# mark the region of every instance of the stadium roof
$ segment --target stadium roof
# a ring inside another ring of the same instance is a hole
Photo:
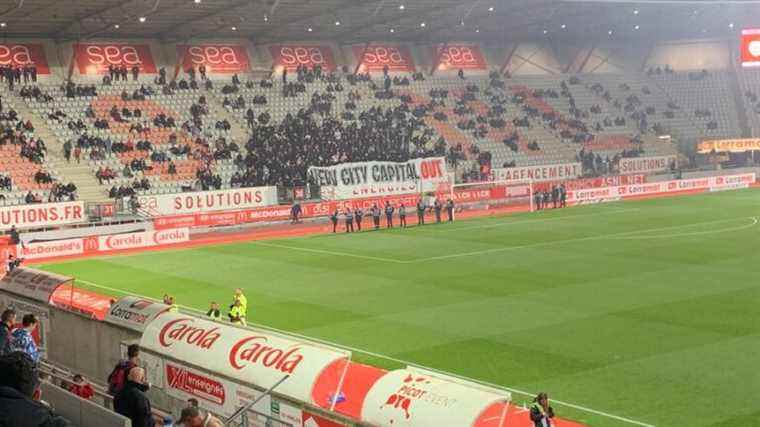
[[[0,11],[0,37],[46,37],[62,40],[84,40],[94,38],[155,38],[180,41],[191,38],[249,38],[255,42],[317,39],[347,41],[398,40],[424,42],[438,42],[448,40],[534,40],[544,38],[556,40],[604,40],[608,38],[659,38],[730,37],[741,28],[752,23],[747,22],[760,2],[755,0],[711,1],[653,0],[630,2],[618,0],[5,0]]]

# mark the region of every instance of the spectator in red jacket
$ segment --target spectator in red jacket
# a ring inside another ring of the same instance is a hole
[[[73,383],[69,387],[69,391],[83,399],[89,400],[94,396],[94,392],[90,384],[86,381],[82,375],[76,374],[73,378]]]

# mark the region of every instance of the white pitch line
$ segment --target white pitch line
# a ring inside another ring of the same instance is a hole
[[[718,234],[742,230],[753,227],[760,222],[757,217],[751,217],[751,223],[739,226],[723,228],[712,230],[679,233],[673,234],[668,234],[657,236],[626,236],[614,238],[612,239],[642,240],[645,239],[669,239],[679,237],[686,237],[703,235],[714,234]]]
[[[342,252],[293,246],[272,243],[259,241],[254,241],[253,244],[259,246],[278,248],[329,255],[341,256],[378,261],[402,264],[410,263],[411,261],[379,257],[364,255]]]
[[[536,243],[516,246],[509,246],[469,252],[416,259],[409,261],[412,263],[443,260],[471,256],[502,252],[513,250],[526,249],[545,246],[551,246],[565,243],[569,243],[623,236],[640,233],[677,229],[687,227],[701,225],[707,225],[743,219],[753,219],[756,217],[742,217],[736,218],[695,223],[666,227],[652,228],[627,232],[598,235],[560,240],[540,242]]]
[[[482,224],[470,226],[453,228],[438,228],[430,227],[428,230],[442,233],[476,229],[528,224],[565,220],[569,220],[577,218],[584,218],[600,216],[605,216],[628,212],[639,211],[639,208],[632,208],[628,209],[620,209],[581,215],[569,215],[532,220],[514,221],[502,221],[489,224]]]
[[[358,353],[394,362],[399,364],[422,369],[490,387],[530,397],[535,397],[537,393],[525,391],[468,377],[428,367],[404,360],[361,349],[324,340],[251,322],[247,322],[249,326],[309,341],[327,346],[336,347],[354,353]],[[553,403],[585,412],[643,427],[656,427],[653,425],[628,418],[593,409],[552,398]],[[111,291],[126,295],[131,295],[158,302],[158,299],[101,285],[82,279],[74,280],[93,287]],[[177,305],[181,308],[205,317],[205,313],[195,308],[183,305]]]

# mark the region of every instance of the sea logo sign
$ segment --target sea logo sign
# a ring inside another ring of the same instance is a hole
[[[368,46],[358,45],[352,46],[352,50],[357,61],[360,62],[359,71],[364,72],[375,72],[382,71],[387,67],[388,70],[394,72],[415,72],[415,67],[414,60],[408,47],[401,45],[377,45],[373,44]]]
[[[155,74],[157,71],[150,47],[146,44],[97,43],[99,44],[75,44],[74,47],[75,62],[81,75],[90,75],[107,74],[109,66],[120,67],[125,67],[129,70],[136,66],[141,73]]]
[[[285,45],[275,45],[269,46],[269,51],[272,57],[273,63],[275,70],[284,68],[289,71],[295,71],[299,66],[304,66],[311,69],[318,65],[325,71],[329,72],[337,70],[336,64],[332,50],[329,46],[319,45],[306,45],[289,44]]]
[[[439,70],[456,70],[460,69],[467,70],[487,70],[488,65],[478,45],[472,44],[442,44],[433,47],[433,53],[437,61]]]
[[[201,45],[178,45],[177,49],[184,71],[193,68],[197,68],[201,65],[205,67],[208,73],[229,74],[247,72],[250,68],[250,61],[247,49],[244,45],[234,44],[205,44]]]
[[[39,44],[0,43],[0,66],[22,67],[33,66],[37,67],[37,73],[44,75],[51,74],[43,46]]]

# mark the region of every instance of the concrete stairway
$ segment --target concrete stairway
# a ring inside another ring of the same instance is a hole
[[[11,101],[20,117],[31,121],[35,130],[35,134],[45,142],[47,149],[46,161],[50,168],[54,169],[64,183],[73,182],[77,187],[79,200],[87,202],[104,202],[109,201],[106,187],[101,186],[84,159],[80,165],[73,161],[68,164],[63,155],[63,142],[57,137],[44,120],[28,108],[25,101],[15,94],[5,89],[2,93],[3,97]]]

